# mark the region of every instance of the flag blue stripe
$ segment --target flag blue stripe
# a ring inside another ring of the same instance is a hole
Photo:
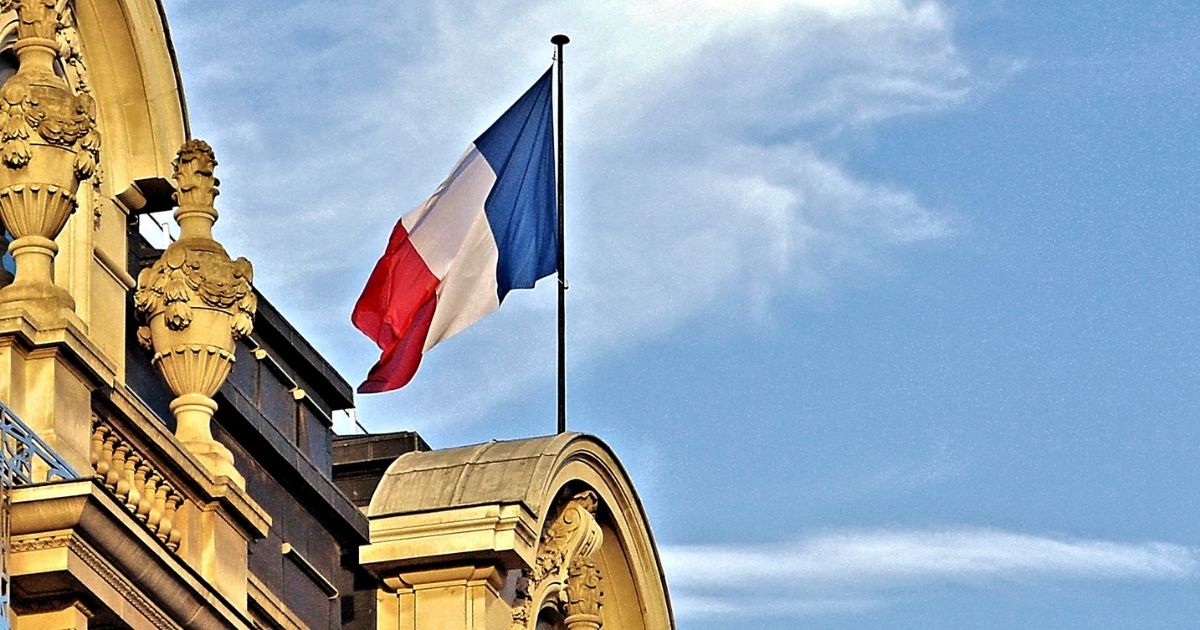
[[[484,209],[498,249],[497,282],[498,297],[501,302],[512,288],[532,288],[537,280],[555,272],[557,267],[557,207],[555,194],[554,141],[552,126],[551,71],[547,72],[487,130],[474,143],[498,178],[485,202]]]

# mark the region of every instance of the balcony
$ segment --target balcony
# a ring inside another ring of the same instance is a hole
[[[0,453],[4,486],[0,509],[3,552],[0,556],[0,586],[4,603],[0,629],[116,627],[148,628],[225,627],[249,629],[253,625],[245,613],[244,576],[240,592],[216,587],[216,575],[203,575],[193,567],[215,560],[205,555],[220,552],[208,537],[223,531],[217,522],[210,482],[189,468],[164,429],[162,435],[145,433],[138,428],[155,424],[131,422],[124,414],[92,413],[90,469],[80,475],[8,407],[0,402]],[[242,527],[265,532],[267,523],[251,508]]]

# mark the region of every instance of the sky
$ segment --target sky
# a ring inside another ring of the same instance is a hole
[[[349,313],[396,220],[434,191],[469,143],[550,66],[550,35],[567,32],[565,106],[571,429],[596,434],[613,446],[634,478],[654,529],[680,630],[827,628],[1185,628],[1200,619],[1200,220],[1197,175],[1200,171],[1200,8],[1189,2],[643,0],[639,2],[267,1],[244,3],[166,0],[195,136],[210,141],[220,160],[217,239],[255,264],[256,285],[353,384],[378,357],[373,344],[349,324]],[[435,448],[550,433],[555,423],[555,289],[549,280],[509,295],[500,311],[429,352],[412,384],[399,392],[357,398],[356,419],[371,431],[418,430]]]

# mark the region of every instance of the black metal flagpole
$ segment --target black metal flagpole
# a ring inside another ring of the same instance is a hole
[[[557,433],[564,433],[567,429],[566,396],[566,320],[565,309],[567,284],[565,272],[564,168],[563,117],[563,48],[571,40],[564,34],[557,34],[550,39],[556,47],[557,130],[557,195],[558,217],[557,233],[558,239],[557,264],[558,280],[558,406]]]

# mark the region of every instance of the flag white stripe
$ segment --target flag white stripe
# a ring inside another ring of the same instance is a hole
[[[449,269],[468,240],[468,235],[480,217],[484,217],[484,204],[496,180],[496,174],[481,153],[472,144],[459,161],[450,175],[427,201],[404,216],[402,222],[409,235],[410,241],[435,277],[444,280]],[[491,268],[494,276],[495,263]]]
[[[448,269],[437,290],[438,302],[424,347],[426,352],[437,343],[459,332],[497,309],[499,305],[496,270],[499,252],[493,234],[481,206],[476,219],[468,233],[463,246]]]

